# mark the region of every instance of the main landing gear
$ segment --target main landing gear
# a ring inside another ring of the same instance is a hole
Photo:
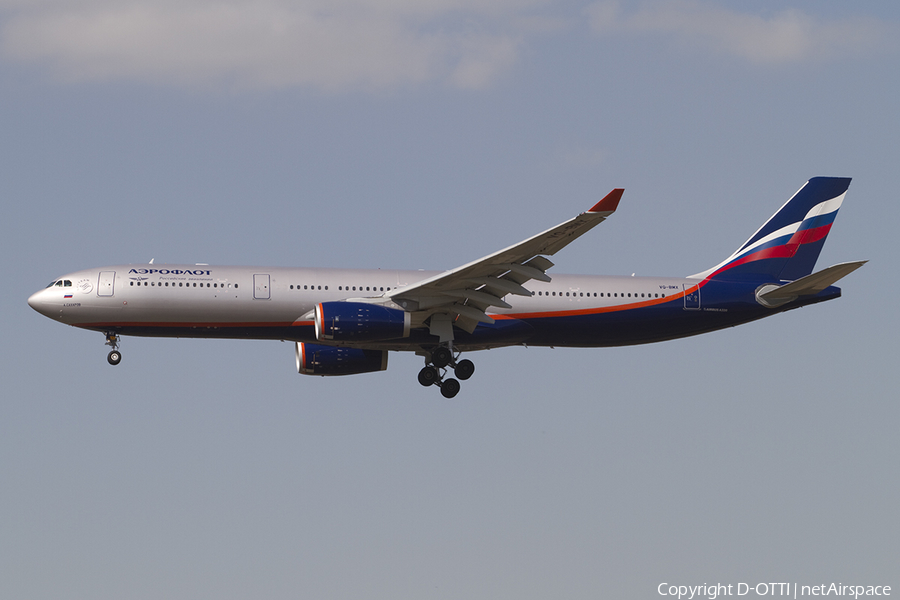
[[[108,354],[107,359],[110,365],[116,366],[120,363],[122,356],[118,349],[119,336],[113,332],[106,332],[106,345],[110,346],[112,349]]]
[[[458,380],[453,378],[446,378],[447,367],[451,367],[459,380],[467,380],[472,376],[475,370],[474,362],[466,359],[456,362],[451,348],[447,346],[438,346],[431,351],[430,357],[426,356],[426,366],[418,373],[418,382],[424,386],[436,385],[440,387],[442,396],[449,399],[456,396],[461,388]]]

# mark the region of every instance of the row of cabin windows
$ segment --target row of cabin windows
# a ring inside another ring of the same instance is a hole
[[[584,297],[626,297],[631,298],[633,293],[605,293],[565,292],[565,296]],[[390,291],[391,287],[365,286],[339,286],[338,291],[366,291],[379,292]],[[290,289],[305,290],[329,290],[328,286],[302,285],[302,289],[300,285],[289,285]],[[654,298],[665,297],[665,294],[653,293],[641,293],[640,298]],[[563,296],[563,292],[548,292],[538,291],[537,296]],[[633,297],[637,298],[638,294],[634,292]]]
[[[604,293],[599,293],[599,297],[625,297],[631,298],[632,296],[636,298],[638,297],[638,293],[608,293],[604,296]],[[598,293],[584,292],[571,292],[571,296],[578,297],[592,297],[598,297]],[[537,296],[563,296],[563,292],[544,292],[538,291]],[[646,297],[653,298],[665,297],[665,294],[653,293],[641,293],[640,296],[642,298]],[[570,292],[565,292],[565,296],[570,296]]]
[[[587,297],[632,297],[632,293],[607,293],[603,293],[565,292],[565,297],[583,297],[587,294]],[[342,291],[390,291],[391,287],[361,286],[339,286],[337,290]],[[142,286],[161,287],[170,287],[170,282],[150,282],[144,281]],[[653,293],[641,293],[640,298],[654,298],[665,297],[665,294]],[[563,296],[563,292],[548,292],[538,291],[537,296]],[[213,283],[206,283],[205,288],[225,288],[226,284]],[[61,286],[72,286],[71,281],[65,280],[52,283],[49,287],[54,285]],[[178,282],[178,287],[198,287],[198,282],[190,283]],[[316,286],[304,285],[302,289],[307,290],[322,290],[323,286]],[[205,283],[200,283],[199,287],[203,288]],[[175,286],[175,282],[171,282],[171,288]],[[234,288],[238,289],[238,284],[234,283]],[[301,290],[300,285],[296,285],[296,289]],[[134,286],[135,282],[131,280],[130,285]],[[638,294],[634,292],[633,297],[637,298]],[[295,289],[295,286],[291,284],[290,289]],[[327,284],[323,290],[328,290]],[[228,284],[229,288],[233,284]],[[141,282],[136,283],[140,286]]]
[[[383,292],[386,291],[390,291],[391,287],[365,286],[339,286],[338,291],[371,291],[375,292],[379,291]],[[296,290],[328,290],[328,285],[324,286],[306,285],[301,286],[296,284]],[[290,285],[290,289],[295,289],[295,285]]]
[[[196,287],[204,288],[202,287],[211,288],[225,288],[226,284],[212,283],[213,284],[207,283],[200,283],[198,287],[197,282],[191,283],[178,282],[177,287],[191,287],[198,288]],[[161,287],[169,287],[170,282],[150,282],[144,281],[142,286]],[[227,284],[228,287],[233,286],[236,290],[238,287],[238,283],[233,284]],[[171,282],[171,287],[176,287],[175,282]],[[132,281],[129,285],[134,286],[136,282]],[[137,286],[141,287],[141,282],[137,282]]]

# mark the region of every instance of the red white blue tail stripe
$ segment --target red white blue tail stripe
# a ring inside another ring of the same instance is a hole
[[[709,270],[692,276],[699,279],[744,279],[749,277],[782,280],[794,280],[812,273],[814,266],[849,186],[850,178],[817,177],[810,180],[772,217],[746,242],[726,260]]]

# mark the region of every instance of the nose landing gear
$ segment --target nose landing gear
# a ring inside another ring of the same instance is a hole
[[[436,385],[440,387],[442,396],[449,399],[456,396],[460,390],[460,384],[458,380],[453,378],[446,378],[447,367],[452,367],[455,375],[460,380],[467,380],[472,376],[475,370],[474,362],[466,359],[456,362],[451,346],[439,346],[430,351],[430,355],[426,354],[426,366],[421,369],[418,375],[418,382],[424,386]]]
[[[121,352],[118,351],[119,336],[114,332],[106,332],[106,345],[110,346],[112,349],[108,354],[107,359],[110,365],[114,366],[119,364],[122,357]]]

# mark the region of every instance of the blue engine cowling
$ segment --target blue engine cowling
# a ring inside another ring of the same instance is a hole
[[[328,376],[351,375],[385,370],[387,367],[388,355],[387,351],[372,350],[353,348],[327,346],[299,342],[295,343],[297,369],[300,374]]]
[[[315,314],[315,331],[318,340],[357,342],[390,340],[408,337],[410,330],[410,314],[404,311],[366,303],[337,301],[317,304]]]

